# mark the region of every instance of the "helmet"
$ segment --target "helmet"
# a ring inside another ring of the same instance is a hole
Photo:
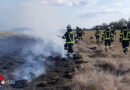
[[[72,25],[67,25],[67,31],[70,32],[72,31],[71,26]]]
[[[67,29],[71,29],[71,25],[67,25]]]
[[[95,29],[99,30],[102,28],[98,27]]]
[[[110,25],[111,29],[114,30],[114,25]]]
[[[127,24],[125,23],[122,24],[122,29],[127,29]]]
[[[77,31],[81,31],[81,28],[80,27],[76,27]]]
[[[112,28],[114,28],[114,25],[109,26]]]
[[[128,24],[124,23],[123,22],[122,27],[127,27],[127,25]]]
[[[76,29],[80,29],[77,25]]]
[[[107,27],[106,31],[107,30],[111,30],[111,27]]]

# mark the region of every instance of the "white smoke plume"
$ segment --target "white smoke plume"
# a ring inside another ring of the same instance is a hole
[[[62,56],[62,47],[50,41],[44,41],[42,38],[41,40],[37,42],[30,46],[30,45],[24,48],[22,51],[21,55],[24,62],[24,64],[20,67],[16,69],[16,79],[20,80],[21,79],[25,79],[29,81],[30,81],[39,76],[45,73],[46,69],[46,65],[44,65],[46,61],[47,63],[47,57],[52,56]]]
[[[40,6],[44,4],[39,3],[37,4],[33,3],[29,4],[24,4],[23,15],[25,16],[23,20],[20,21],[25,22],[33,29],[30,31],[24,31],[23,33],[32,37],[36,38],[36,42],[31,45],[24,47],[24,48],[21,55],[23,59],[24,63],[23,65],[17,68],[15,72],[16,74],[16,79],[18,80],[25,79],[29,81],[30,81],[39,76],[45,73],[46,71],[46,67],[45,62],[47,61],[47,57],[52,56],[64,56],[64,51],[63,47],[64,43],[62,39],[62,38],[57,37],[57,35],[62,35],[64,34],[60,32],[63,31],[59,28],[60,26],[60,22],[58,18],[57,19],[57,14],[53,11],[51,7],[42,6]],[[49,9],[48,10],[48,11],[45,10]],[[50,10],[52,11],[49,11]],[[55,17],[52,17],[53,16]]]
[[[56,36],[56,34],[54,34],[55,36],[54,38],[53,36],[48,34],[48,39],[46,35],[46,37],[40,37],[39,33],[38,36],[39,34],[39,38],[36,33],[35,33],[34,37],[32,34],[31,36],[36,38],[36,42],[32,43],[32,45],[27,46],[23,48],[21,55],[22,58],[24,62],[24,64],[16,69],[16,79],[21,80],[21,79],[25,79],[29,81],[30,81],[39,76],[45,73],[46,71],[46,65],[44,65],[47,61],[47,57],[52,56],[54,57],[57,56],[63,57],[64,55],[63,44],[64,44],[62,40],[59,40]],[[28,35],[33,33],[31,32],[36,32],[34,31],[29,32],[31,33],[27,32],[25,33]]]

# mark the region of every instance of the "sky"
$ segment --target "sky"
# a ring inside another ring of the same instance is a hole
[[[129,6],[130,0],[0,0],[0,30],[14,30],[28,29],[43,29],[44,31],[50,29],[65,29],[67,24],[71,24],[74,29],[77,26],[88,28],[91,28],[92,26],[100,24],[104,22],[108,23],[112,21],[116,21],[120,19],[121,18],[129,19],[130,15],[130,4]]]

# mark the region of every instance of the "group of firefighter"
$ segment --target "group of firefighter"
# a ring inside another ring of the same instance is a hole
[[[101,34],[101,33],[100,29],[102,28],[98,27],[96,29],[95,36],[98,44],[99,42],[100,37],[102,37],[102,40],[106,41],[105,42],[105,49],[106,51],[109,47],[111,50],[112,46],[111,44],[115,41],[114,40],[116,35],[116,31],[114,27],[114,25],[110,25],[112,26],[108,26],[105,31]],[[121,27],[122,28],[120,34],[120,38],[119,39],[122,44],[123,52],[126,54],[128,54],[129,45],[130,41],[130,29],[129,31],[128,27],[126,23],[123,23]]]
[[[73,45],[79,41],[80,40],[82,40],[82,36],[85,35],[85,34],[81,28],[80,27],[76,27],[76,33],[71,27],[71,25],[67,25],[67,31],[63,36],[62,38],[66,40],[66,42],[64,46],[65,50],[69,51],[68,52],[67,55],[70,59],[71,57],[74,58],[76,57],[76,53],[74,52]],[[110,25],[110,27],[109,25],[103,33],[101,33],[101,28],[99,27],[96,28],[95,37],[96,37],[97,45],[99,42],[101,36],[102,38],[102,39],[104,42],[105,46],[105,50],[109,49],[107,48],[112,48],[111,44],[114,42],[116,34],[116,29],[115,31],[114,25]],[[120,34],[120,42],[122,43],[123,51],[126,55],[128,52],[129,45],[130,41],[130,32],[128,28],[126,23],[123,23],[121,27],[122,27]]]

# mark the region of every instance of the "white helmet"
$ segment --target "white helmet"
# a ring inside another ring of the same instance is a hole
[[[100,30],[101,28],[99,26],[95,29]]]
[[[114,25],[111,25],[111,28],[114,28]]]
[[[123,22],[122,27],[127,27],[127,25],[128,24],[124,23]]]
[[[71,25],[67,25],[67,29],[71,29]]]
[[[106,31],[107,30],[111,30],[111,27],[107,27]]]

